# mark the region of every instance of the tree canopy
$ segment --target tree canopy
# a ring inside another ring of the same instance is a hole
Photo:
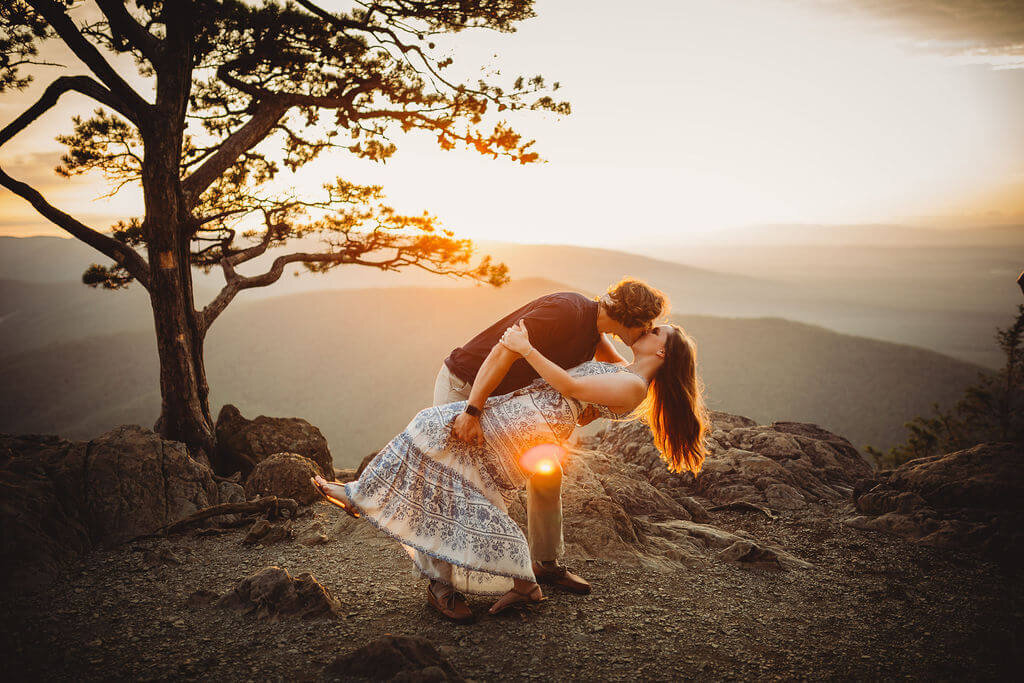
[[[331,149],[374,161],[384,161],[397,152],[396,133],[428,131],[442,150],[463,147],[526,164],[540,160],[531,140],[524,139],[506,122],[488,116],[524,109],[569,113],[569,104],[551,98],[559,84],[548,86],[542,76],[514,78],[511,84],[454,82],[446,76],[453,58],[434,55],[436,35],[478,28],[507,32],[534,12],[529,0],[396,0],[348,3],[339,11],[330,11],[309,0],[253,4],[232,0],[203,0],[172,2],[98,0],[95,20],[74,20],[81,8],[50,0],[13,0],[0,11],[0,90],[24,89],[32,80],[23,67],[39,63],[37,44],[59,38],[92,72],[92,76],[61,76],[53,81],[39,100],[0,134],[1,145],[51,107],[63,93],[76,90],[101,104],[90,115],[73,117],[72,130],[57,139],[68,147],[56,171],[67,178],[98,169],[112,183],[111,194],[128,184],[145,184],[147,157],[153,147],[170,145],[176,153],[186,234],[193,243],[192,264],[205,270],[221,265],[227,282],[221,298],[206,310],[206,325],[238,290],[273,283],[288,263],[300,263],[314,273],[346,263],[389,269],[413,266],[499,284],[507,280],[507,269],[486,259],[471,267],[472,243],[447,231],[431,215],[403,215],[384,203],[383,189],[339,178],[324,184],[316,196],[268,191],[282,164],[292,172]],[[148,287],[148,263],[125,250],[148,243],[146,216],[127,217],[114,226],[108,241],[50,205],[37,193],[3,174],[3,184],[35,204],[46,216],[115,259],[114,266],[93,265],[82,277],[87,284],[120,289],[135,280]],[[265,274],[249,279],[238,274],[234,267],[294,238],[317,235],[329,251],[279,256]],[[152,82],[156,100],[150,102],[111,66],[103,53],[130,54],[140,76]],[[242,229],[255,217],[262,221],[259,228]]]

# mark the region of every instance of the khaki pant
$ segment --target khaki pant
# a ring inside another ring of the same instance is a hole
[[[562,519],[561,490],[562,470],[557,465],[555,471],[549,474],[534,474],[527,482],[527,505],[528,537],[532,558],[536,561],[549,561],[558,559],[564,554],[564,542],[562,530]],[[433,406],[469,399],[471,385],[452,374],[443,362],[435,382]]]

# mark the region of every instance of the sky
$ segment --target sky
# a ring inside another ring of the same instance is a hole
[[[1024,7],[999,0],[678,0],[617,3],[594,0],[539,0],[535,16],[510,34],[471,30],[438,45],[456,59],[453,72],[474,80],[482,68],[501,71],[502,78],[539,73],[562,84],[559,94],[573,105],[569,117],[531,111],[513,120],[546,163],[523,165],[462,150],[443,152],[425,134],[395,138],[400,151],[384,165],[361,161],[339,152],[279,177],[279,185],[314,197],[323,181],[338,175],[356,182],[382,184],[395,208],[411,213],[431,212],[461,236],[519,242],[617,246],[633,243],[682,244],[746,226],[773,224],[835,225],[893,223],[929,227],[972,227],[1024,223]],[[141,191],[127,186],[112,198],[97,198],[111,188],[99,174],[64,180],[52,172],[64,148],[53,137],[70,129],[70,117],[96,108],[85,96],[65,95],[60,105],[0,149],[0,168],[39,189],[50,202],[102,232],[118,219],[140,214]],[[0,235],[67,235],[38,216],[22,199],[0,188]],[[68,53],[68,69],[37,68],[33,87],[0,95],[0,125],[14,120],[56,75],[86,72]],[[120,70],[148,93],[128,60]],[[95,9],[85,6],[71,10],[86,18]]]

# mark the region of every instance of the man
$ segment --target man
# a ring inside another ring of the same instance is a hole
[[[468,405],[453,423],[453,435],[465,441],[483,443],[483,433],[479,420],[480,413],[488,396],[507,393],[530,384],[538,375],[528,363],[499,343],[502,333],[514,323],[524,319],[532,343],[543,355],[567,370],[591,359],[613,363],[624,362],[607,336],[615,335],[628,345],[637,340],[665,310],[665,295],[641,281],[627,278],[609,288],[607,293],[596,301],[574,292],[560,292],[539,297],[499,320],[462,346],[455,348],[445,360],[438,374],[434,389],[434,405],[466,400]],[[527,527],[534,572],[538,582],[556,585],[578,594],[590,593],[590,584],[557,562],[563,553],[561,490],[562,470],[556,466],[553,472],[533,474],[527,485]],[[434,598],[429,603],[454,621],[465,621],[469,612],[464,597],[445,584],[433,580],[429,588]],[[587,425],[594,417],[584,414],[578,423]]]

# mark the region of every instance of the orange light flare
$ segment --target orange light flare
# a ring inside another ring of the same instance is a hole
[[[520,456],[520,464],[525,471],[537,474],[549,474],[555,471],[556,467],[565,460],[568,453],[564,447],[554,443],[545,443],[530,448]]]

